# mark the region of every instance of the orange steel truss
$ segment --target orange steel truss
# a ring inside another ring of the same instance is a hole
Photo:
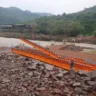
[[[70,62],[71,58],[63,58],[62,56],[62,58],[56,54],[55,54],[48,50],[34,43],[24,39],[19,39],[21,40],[28,44],[30,44],[30,45],[35,47],[36,48],[40,50],[29,49],[27,48],[21,49],[17,49],[13,48],[12,51],[12,52],[25,56],[35,59],[48,63],[58,67],[63,68],[67,70],[70,70]],[[81,70],[85,70],[91,72],[89,71],[96,70],[96,65],[91,64],[87,64],[84,60],[76,58],[73,58],[73,59],[75,63],[75,71]]]
[[[19,40],[21,40],[26,43],[32,46],[33,46],[43,52],[55,58],[57,58],[57,55],[42,47],[34,43],[29,41],[22,38]]]

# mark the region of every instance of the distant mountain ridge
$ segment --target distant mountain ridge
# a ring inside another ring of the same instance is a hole
[[[0,24],[14,24],[20,22],[25,22],[39,18],[43,16],[52,16],[52,14],[48,13],[35,13],[37,12],[33,13],[27,10],[24,11],[16,7],[10,7],[8,8],[0,7]]]

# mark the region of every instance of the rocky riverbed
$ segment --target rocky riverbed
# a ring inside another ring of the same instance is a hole
[[[63,69],[47,64],[44,63],[36,60],[25,57],[19,55],[7,53],[0,53],[0,96],[96,96],[96,71],[94,71],[90,73],[88,73],[84,71],[80,71],[75,73],[73,72],[71,73]]]

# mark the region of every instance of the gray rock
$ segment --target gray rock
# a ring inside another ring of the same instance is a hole
[[[87,92],[83,90],[82,91],[79,96],[88,96]]]
[[[40,87],[42,88],[36,88],[37,91],[43,91],[47,89],[44,87]]]
[[[87,84],[90,86],[94,86],[96,83],[96,81],[87,81]]]
[[[55,77],[57,76],[51,75],[52,80],[57,81],[58,81],[58,78]]]
[[[24,87],[22,87],[23,94],[24,93],[28,90]]]
[[[31,96],[40,96],[40,92],[35,91],[34,93],[35,94]]]
[[[89,74],[91,75],[87,75],[87,73],[88,72],[83,71],[79,71],[79,73],[75,73],[74,71],[71,76],[70,72],[67,71],[57,67],[55,67],[51,65],[45,65],[47,64],[33,59],[28,59],[28,57],[25,61],[25,57],[22,56],[22,58],[12,55],[12,56],[6,54],[4,54],[3,57],[1,56],[3,59],[0,59],[0,95],[9,96],[28,96],[26,95],[31,96],[64,96],[88,96],[88,92],[89,94],[90,90],[92,94],[95,90],[96,92],[96,76],[95,72],[88,73]],[[26,61],[26,67],[22,66]],[[72,78],[72,75],[76,75],[75,76],[75,78]],[[5,94],[1,94],[2,91]],[[13,59],[14,63],[12,63],[12,62]],[[10,57],[12,57],[12,59],[11,61],[11,59]],[[58,78],[59,76],[59,80]],[[9,59],[8,58],[9,56]]]
[[[96,71],[93,71],[90,73],[91,77],[92,78],[96,78]]]
[[[27,67],[28,70],[36,70],[36,65],[34,64],[32,65]]]
[[[64,81],[60,81],[59,84],[61,86],[63,86],[64,85]]]
[[[61,80],[63,76],[63,71],[62,73],[59,73],[55,76],[60,80]]]
[[[30,59],[26,57],[25,60],[25,61],[29,61]]]
[[[63,72],[61,72],[56,75],[56,76],[61,77],[63,77]]]
[[[76,92],[79,93],[83,90],[81,88],[77,87],[73,90]]]
[[[66,81],[69,77],[69,75],[67,75],[63,77],[65,78],[63,79],[66,79]]]
[[[40,64],[36,61],[32,64],[36,64],[34,65]]]
[[[89,91],[90,87],[91,86],[86,85],[82,85],[83,90],[85,91]]]
[[[5,83],[7,83],[11,81],[7,78],[4,78],[3,81]]]
[[[66,85],[66,86],[70,84],[66,81],[64,81],[64,85]]]
[[[82,80],[85,81],[90,81],[91,79],[91,77],[86,77]]]
[[[12,60],[12,57],[8,56],[10,57],[6,57],[10,60]]]
[[[46,68],[42,65],[36,67],[40,70],[44,70]]]
[[[94,91],[96,90],[96,83],[92,88],[91,90]]]
[[[56,94],[61,94],[63,92],[59,89],[53,89],[53,93]]]
[[[83,70],[81,70],[77,72],[79,73],[77,74],[84,76],[88,76],[88,72]]]
[[[33,72],[28,72],[28,75],[31,76],[33,75]]]
[[[28,65],[32,64],[32,61],[26,61],[25,64]]]
[[[65,75],[69,73],[69,71],[64,70],[63,73]]]
[[[72,85],[73,87],[77,87],[81,86],[81,83],[79,82],[77,82]]]
[[[54,66],[47,64],[45,64],[45,69],[51,71],[52,71]]]
[[[70,92],[69,88],[65,87],[64,91],[65,95],[66,93],[67,95],[68,96],[68,95]]]
[[[14,68],[14,69],[9,70],[12,72],[19,72],[19,69],[18,68]]]
[[[74,83],[74,81],[72,80],[68,83],[71,85],[75,84]]]

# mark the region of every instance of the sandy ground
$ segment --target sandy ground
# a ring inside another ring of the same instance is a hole
[[[0,53],[3,52],[11,52],[11,48],[13,45],[13,47],[18,45],[23,44],[24,46],[33,47],[23,42],[19,39],[13,38],[8,38],[0,37]],[[62,42],[58,42],[48,41],[41,41],[33,40],[29,40],[44,47],[49,46],[53,45],[51,44],[58,45],[64,44]],[[91,54],[96,53],[96,45],[90,44],[79,43],[75,43],[76,46],[87,47],[94,48],[94,50],[92,49],[93,50],[88,49],[84,51],[90,53],[93,53]],[[66,43],[69,44],[71,43]],[[60,46],[58,46],[58,47],[59,47]],[[94,58],[95,58],[95,57],[94,56]]]
[[[11,47],[12,45],[15,46],[22,44],[26,45],[24,46],[29,46],[25,43],[24,43],[18,39],[14,38],[8,38],[0,37],[0,48],[1,46],[6,47]],[[31,40],[30,40],[31,41],[36,43],[42,46],[46,47],[47,46],[51,46],[51,44],[59,45],[64,43],[60,42],[59,42],[45,41]],[[75,45],[85,47],[96,48],[96,45],[92,44],[79,43],[75,43]],[[66,43],[69,44],[71,43]]]
[[[29,46],[27,44],[22,42],[20,39],[12,38],[8,38],[0,37],[0,48],[1,46],[5,47],[18,46],[16,45],[24,44],[25,46]],[[42,46],[46,47],[47,46],[52,46],[50,45],[54,43],[50,41],[43,41],[33,40],[29,40],[31,41]],[[55,42],[56,45],[61,44],[63,43],[61,42]]]

